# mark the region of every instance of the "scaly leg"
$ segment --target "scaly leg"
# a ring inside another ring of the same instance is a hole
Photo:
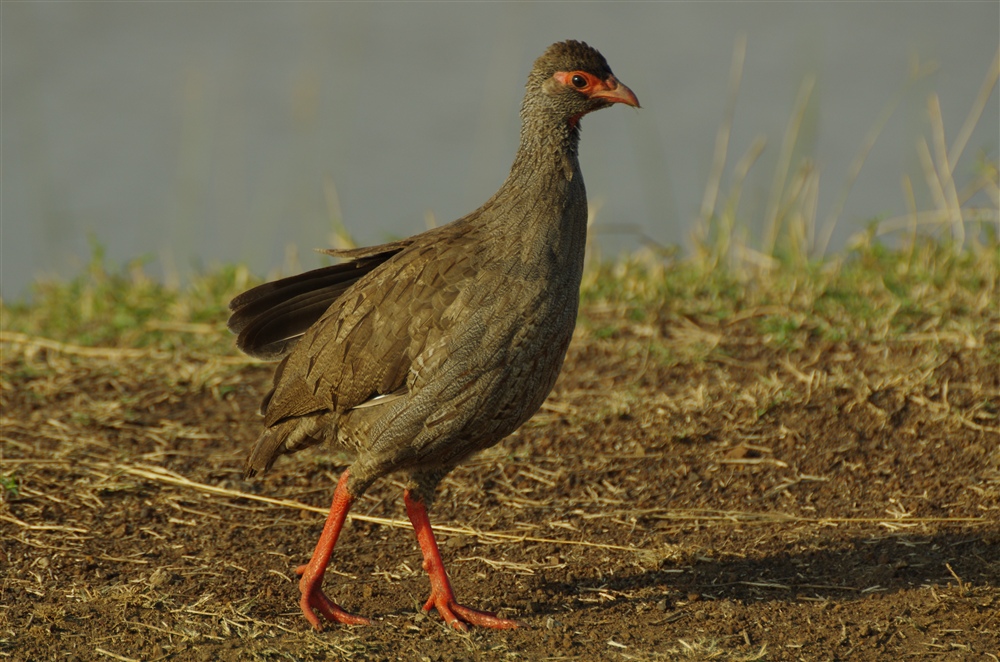
[[[425,506],[421,500],[412,496],[408,489],[403,493],[407,512],[414,529],[424,557],[423,568],[428,572],[431,585],[431,594],[423,609],[428,612],[432,607],[437,609],[444,620],[454,628],[460,630],[467,630],[467,624],[500,629],[516,628],[518,624],[512,620],[500,618],[493,613],[475,610],[457,603],[450,585],[428,517]]]
[[[347,489],[349,471],[345,470],[340,478],[334,494],[330,510],[322,532],[309,563],[298,567],[295,572],[301,576],[299,584],[301,595],[300,605],[306,618],[317,631],[322,629],[321,622],[312,609],[317,610],[328,620],[344,624],[355,625],[370,624],[369,619],[346,612],[328,598],[322,591],[322,584],[325,572],[338,537],[354,499]]]

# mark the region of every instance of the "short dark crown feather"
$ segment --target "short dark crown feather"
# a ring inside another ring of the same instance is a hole
[[[601,53],[584,42],[573,40],[553,43],[535,62],[532,69],[531,79],[544,80],[552,76],[556,71],[567,71],[582,70],[592,74],[603,80],[612,73],[607,62]]]

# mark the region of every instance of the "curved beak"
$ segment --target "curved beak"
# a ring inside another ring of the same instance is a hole
[[[611,103],[622,103],[634,107],[639,108],[640,104],[635,94],[626,86],[619,81],[612,75],[605,79],[603,88],[595,90],[590,94],[590,98],[599,98]]]

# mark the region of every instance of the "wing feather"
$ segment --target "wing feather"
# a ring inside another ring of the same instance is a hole
[[[478,255],[474,252],[455,256],[453,251],[445,256],[451,241],[423,241],[399,250],[349,286],[304,332],[296,348],[288,356],[269,396],[265,410],[265,423],[270,426],[290,417],[313,415],[322,412],[345,412],[381,395],[398,392],[406,386],[413,360],[429,342],[435,342],[447,330],[442,326],[441,315],[456,299],[465,282],[474,276]],[[352,257],[356,252],[338,251],[338,255]],[[268,329],[263,325],[258,333],[264,334]],[[462,229],[451,227],[448,234]]]

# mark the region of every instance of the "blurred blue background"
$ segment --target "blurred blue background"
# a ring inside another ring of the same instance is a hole
[[[344,224],[360,243],[373,243],[423,230],[428,212],[441,224],[470,211],[492,194],[505,177],[515,149],[523,82],[533,60],[553,41],[575,37],[597,46],[645,106],[638,112],[620,106],[585,118],[581,158],[591,200],[600,202],[597,239],[605,257],[640,245],[633,235],[608,232],[606,227],[630,223],[661,244],[685,243],[697,216],[725,103],[733,45],[741,32],[749,44],[729,155],[730,168],[760,133],[768,144],[745,189],[741,215],[749,221],[762,213],[785,126],[804,76],[817,76],[802,140],[820,169],[819,218],[823,218],[847,180],[848,167],[883,108],[908,81],[914,58],[937,69],[905,88],[900,104],[872,151],[834,232],[834,248],[873,217],[906,213],[902,175],[923,182],[915,145],[927,131],[927,95],[939,93],[948,137],[956,136],[1000,44],[1000,2],[764,3],[73,3],[27,2],[0,5],[0,288],[4,297],[21,297],[34,277],[74,275],[89,259],[88,235],[104,245],[113,264],[148,255],[152,273],[180,282],[191,270],[241,260],[262,275],[286,264],[288,247],[297,247],[303,269],[323,263],[308,249],[330,245],[333,209],[323,187],[327,178],[336,185]],[[971,172],[978,152],[997,153],[1000,112],[995,89],[956,173]]]

